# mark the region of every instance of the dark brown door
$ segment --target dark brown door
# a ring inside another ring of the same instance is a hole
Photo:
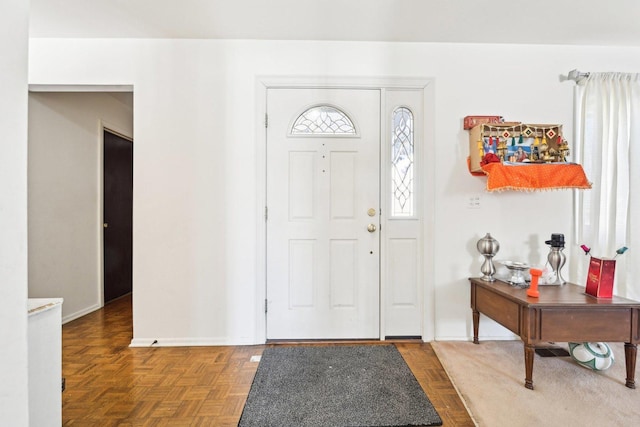
[[[104,300],[105,304],[132,291],[132,205],[133,183],[133,142],[105,129],[104,134],[103,197],[103,212],[104,224],[103,228],[104,250]]]

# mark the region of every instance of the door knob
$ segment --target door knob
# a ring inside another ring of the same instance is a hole
[[[108,223],[104,222],[106,223],[103,223],[103,228],[108,228]]]
[[[375,232],[377,228],[375,224],[370,224],[367,226],[367,230],[371,233]]]

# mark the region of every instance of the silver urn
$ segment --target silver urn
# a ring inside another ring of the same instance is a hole
[[[499,250],[500,246],[498,241],[491,236],[489,232],[477,242],[477,249],[485,258],[480,270],[483,275],[480,279],[491,282],[497,280],[492,276],[495,274],[496,270],[492,260]]]

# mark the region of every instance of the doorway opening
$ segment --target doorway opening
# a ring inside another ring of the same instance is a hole
[[[30,85],[29,102],[28,176],[29,268],[29,295],[34,298],[54,296],[64,298],[62,321],[66,323],[99,309],[104,304],[103,291],[103,141],[105,128],[116,134],[129,139],[133,137],[133,86],[121,86]]]
[[[432,215],[434,160],[428,157],[428,145],[433,143],[433,82],[429,79],[394,79],[286,78],[273,77],[258,80],[258,104],[265,107],[259,114],[265,125],[258,138],[258,175],[266,178],[264,192],[258,195],[264,221],[258,231],[263,240],[257,256],[263,267],[258,269],[259,299],[264,314],[256,326],[264,331],[264,340],[347,339],[391,339],[395,337],[419,337],[424,340],[432,340],[434,333],[433,272],[431,255],[434,230]],[[378,102],[364,102],[378,110],[363,121],[377,129],[375,158],[360,162],[360,149],[366,145],[361,133],[358,107],[349,104],[364,92],[378,93]],[[287,114],[280,114],[280,104],[271,102],[286,92],[308,92],[316,96],[290,106]],[[359,206],[360,181],[375,185],[373,199]],[[337,130],[338,135],[308,135],[315,126]],[[330,93],[345,92],[349,101],[334,100]],[[348,227],[341,231],[363,232],[364,236],[333,233],[340,227]],[[345,313],[348,320],[356,319],[354,328],[348,329],[341,320]],[[365,255],[377,260],[374,265],[367,264]],[[366,304],[358,298],[371,292]],[[372,240],[366,249],[361,243],[367,239]]]
[[[133,204],[133,140],[104,127],[103,132],[103,296],[105,304],[132,292],[132,226]]]

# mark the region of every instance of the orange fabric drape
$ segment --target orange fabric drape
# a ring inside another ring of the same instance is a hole
[[[487,185],[487,191],[517,190],[522,191],[532,191],[546,189],[565,189],[569,188],[590,189],[591,185],[587,178],[581,165],[575,164],[555,164],[551,163],[507,165],[500,163],[490,163],[481,167],[488,178]]]

